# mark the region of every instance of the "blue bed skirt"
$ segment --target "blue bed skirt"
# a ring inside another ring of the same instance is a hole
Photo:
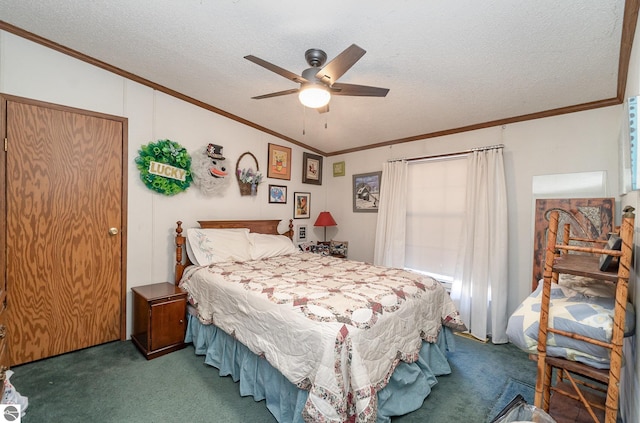
[[[205,356],[204,362],[218,369],[220,376],[231,376],[235,382],[239,382],[241,396],[252,396],[257,401],[265,400],[268,409],[280,423],[303,423],[302,413],[309,391],[300,390],[264,359],[257,356],[241,343],[213,325],[204,325],[194,316],[188,314],[188,324],[185,342],[193,343],[195,354]],[[387,386],[378,392],[378,402],[377,423],[389,423],[392,416],[402,415],[420,408],[424,400],[430,393],[432,388],[437,382],[436,376],[451,374],[451,369],[446,358],[446,352],[454,350],[454,335],[446,326],[439,336],[437,344],[423,343],[419,360],[412,364],[401,362],[393,373]]]

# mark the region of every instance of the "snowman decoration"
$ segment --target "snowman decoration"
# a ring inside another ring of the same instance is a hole
[[[221,195],[229,184],[228,173],[226,169],[226,162],[225,158],[222,154],[222,146],[210,143],[207,147],[198,153],[194,154],[192,158],[192,172],[194,184],[196,184],[205,195]]]

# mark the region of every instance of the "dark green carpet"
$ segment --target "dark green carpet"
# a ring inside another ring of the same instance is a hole
[[[250,397],[240,397],[238,385],[228,377],[218,377],[217,370],[203,364],[203,357],[196,357],[191,346],[148,362],[128,340],[111,343],[15,367],[11,382],[21,394],[29,398],[29,407],[23,420],[27,423],[66,422],[125,422],[129,423],[166,422],[249,422],[270,423],[275,421],[263,402],[256,402]],[[419,422],[443,423],[448,422],[483,423],[491,419],[490,414],[511,380],[517,380],[531,385],[535,383],[535,363],[528,360],[527,354],[510,345],[483,344],[466,338],[456,337],[457,350],[449,356],[452,369],[451,375],[441,377],[420,410],[393,420],[400,423]]]

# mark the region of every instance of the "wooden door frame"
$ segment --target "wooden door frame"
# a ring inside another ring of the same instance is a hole
[[[7,94],[0,93],[0,129],[1,145],[0,150],[3,154],[0,164],[0,214],[5,224],[7,220],[6,187],[7,154],[6,149],[7,127],[6,123],[7,103],[9,101],[74,113],[110,120],[119,121],[122,125],[122,168],[121,229],[120,233],[121,245],[121,285],[120,290],[121,294],[120,305],[120,341],[126,340],[126,327],[127,269],[127,209],[128,187],[128,118],[76,108]],[[7,244],[6,229],[0,231],[0,268],[4,270],[2,276],[2,282],[0,286],[0,293],[7,288],[7,268],[6,253]]]

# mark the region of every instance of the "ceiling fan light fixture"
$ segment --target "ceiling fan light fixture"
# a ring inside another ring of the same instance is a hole
[[[318,108],[326,106],[329,102],[331,97],[330,93],[327,88],[318,84],[309,84],[300,88],[298,97],[301,103],[305,106],[311,108]]]

